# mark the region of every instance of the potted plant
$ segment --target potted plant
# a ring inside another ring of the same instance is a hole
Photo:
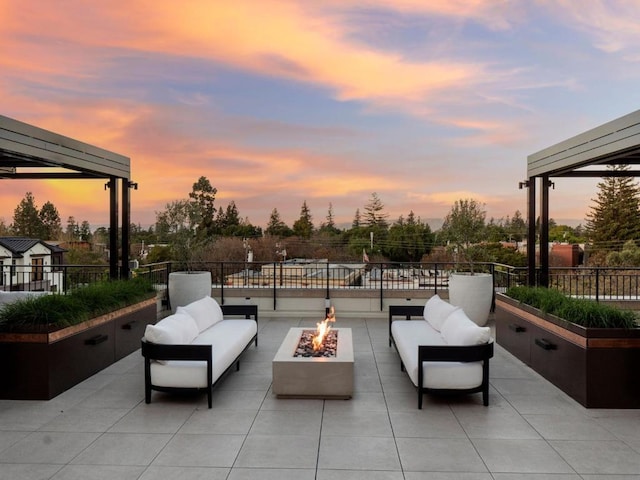
[[[189,230],[185,229],[181,233],[173,246],[174,257],[179,264],[185,266],[184,270],[175,271],[169,274],[168,283],[168,297],[172,313],[175,313],[178,306],[184,306],[192,302],[211,295],[212,282],[211,271],[197,270],[195,263],[195,257],[198,247],[194,237]]]
[[[102,282],[74,289],[66,294],[53,294],[29,297],[0,306],[0,361],[4,362],[3,380],[0,384],[0,398],[15,399],[50,399],[116,361],[138,349],[140,340],[148,323],[155,323],[157,315],[156,293],[151,283],[141,278]]]
[[[461,307],[469,318],[480,326],[484,326],[487,322],[493,298],[493,275],[475,270],[475,263],[481,259],[483,249],[478,245],[484,238],[486,212],[482,209],[482,205],[473,199],[465,199],[456,201],[445,219],[442,229],[442,234],[453,253],[457,271],[451,273],[449,279],[449,300],[451,304]],[[462,265],[468,266],[468,271],[463,271]]]
[[[544,288],[518,286],[509,288],[505,293],[496,294],[496,307],[495,316],[497,341],[500,345],[584,406],[599,408],[640,408],[640,384],[637,380],[637,366],[640,362],[640,333],[635,314],[631,311],[585,299],[571,298],[556,290]]]

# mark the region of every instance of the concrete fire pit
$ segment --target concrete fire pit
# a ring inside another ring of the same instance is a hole
[[[282,343],[272,363],[273,377],[273,392],[279,398],[301,398],[350,399],[353,394],[353,374],[354,360],[352,336],[351,328],[334,328],[338,335],[337,351],[334,357],[299,357],[294,356],[304,330],[309,330],[304,328],[291,328]]]

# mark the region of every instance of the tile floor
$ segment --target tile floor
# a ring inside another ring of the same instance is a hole
[[[317,319],[260,319],[259,347],[252,347],[242,358],[240,371],[231,373],[215,391],[212,410],[207,408],[205,396],[173,396],[154,392],[151,405],[144,404],[142,359],[138,351],[51,401],[0,401],[0,480],[140,479],[317,480],[453,480],[570,479],[615,480],[640,479],[640,410],[586,410],[497,346],[491,365],[490,407],[483,407],[480,394],[447,398],[425,397],[424,410],[417,410],[417,396],[407,376],[400,371],[398,354],[387,343],[387,320],[339,319],[339,326],[353,328],[355,356],[355,397],[350,400],[299,400],[277,399],[271,393],[271,361],[290,326],[313,326]]]

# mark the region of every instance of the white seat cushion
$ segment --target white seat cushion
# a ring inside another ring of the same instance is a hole
[[[426,321],[392,321],[392,333],[399,354],[403,361],[405,369],[413,384],[418,386],[418,345],[447,345],[441,334],[431,327]],[[423,387],[437,389],[465,389],[477,387],[482,384],[482,362],[423,362],[424,374]]]
[[[214,380],[222,374],[233,362],[240,354],[257,332],[257,324],[254,320],[246,319],[228,319],[216,324],[203,332],[192,343],[202,345],[211,344],[213,348],[214,367],[213,374]]]
[[[217,323],[223,320],[223,313],[221,307],[215,299],[209,296],[206,296],[201,299],[184,306],[179,306],[176,310],[177,312],[186,313],[194,319],[200,332],[202,332]]]

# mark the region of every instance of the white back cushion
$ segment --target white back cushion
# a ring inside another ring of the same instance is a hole
[[[163,319],[155,325],[147,325],[145,332],[145,338],[152,343],[163,344],[190,344],[199,332],[195,320],[188,315],[183,313],[176,313]]]
[[[443,300],[436,294],[431,297],[426,303],[424,309],[424,317],[435,330],[440,331],[448,316],[452,313],[461,308],[452,305],[449,303]]]
[[[448,345],[458,345],[467,346],[486,343],[490,340],[490,327],[480,327],[468,318],[462,309],[457,309],[448,316],[441,330],[441,334],[443,338]]]
[[[216,300],[209,296],[206,296],[201,299],[184,306],[178,307],[176,312],[186,313],[194,319],[198,327],[199,332],[203,331],[222,320],[223,318],[223,314],[221,308]]]

